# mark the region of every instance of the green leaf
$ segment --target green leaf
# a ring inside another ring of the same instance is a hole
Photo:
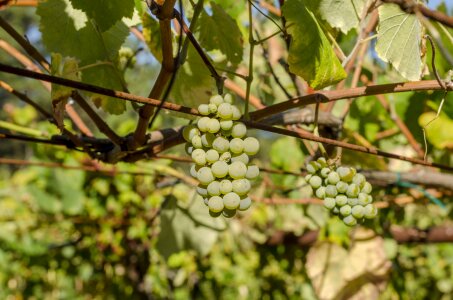
[[[346,78],[346,74],[334,52],[329,41],[312,11],[306,6],[302,0],[287,0],[282,9],[283,15],[287,21],[288,32],[292,37],[289,51],[288,62],[290,71],[306,80],[315,89],[319,89],[333,84]]]
[[[212,15],[209,15],[203,10],[197,23],[197,30],[199,33],[199,41],[202,47],[209,51],[212,50],[217,50],[226,55],[228,61],[235,65],[239,64],[242,60],[243,54],[242,34],[235,20],[224,11],[222,7],[213,2],[211,2]]]
[[[299,171],[304,161],[304,156],[301,150],[297,141],[289,137],[283,137],[274,142],[271,147],[270,152],[271,164],[286,171],[291,171],[295,172]]]
[[[339,28],[345,35],[351,28],[357,28],[359,23],[359,18],[362,12],[364,6],[367,2],[364,0],[322,0],[319,6],[319,12],[324,20],[325,19],[332,27]]]
[[[119,21],[121,21],[123,17],[131,18],[133,14],[135,3],[131,0],[95,0],[97,1],[89,0],[70,0],[72,5],[75,9],[79,9],[86,13],[87,17],[95,20],[101,31],[106,31]]]
[[[143,35],[146,43],[151,52],[156,59],[160,62],[162,62],[162,42],[161,38],[159,22],[146,13],[145,12],[142,16]]]
[[[377,30],[378,34],[376,46],[376,51],[379,57],[384,61],[389,63],[405,78],[409,80],[419,80],[422,72],[421,48],[420,50],[422,29],[421,25],[416,15],[406,13],[401,10],[398,5],[390,4],[385,4],[379,7],[379,24]]]
[[[442,149],[446,148],[453,149],[453,131],[451,130],[453,127],[453,120],[449,118],[444,114],[441,113],[438,118],[434,120],[436,116],[436,112],[426,112],[420,116],[419,121],[420,126],[426,126],[431,120],[432,122],[426,128],[426,133],[428,141],[432,144],[437,148]]]
[[[41,17],[40,26],[43,42],[49,52],[59,53],[63,56],[73,57],[79,59],[81,68],[86,67],[82,72],[82,81],[88,83],[112,89],[123,90],[123,80],[122,75],[118,72],[114,63],[120,48],[129,33],[127,26],[121,21],[116,22],[113,26],[106,31],[100,31],[94,21],[90,21],[85,13],[79,10],[73,8],[68,0],[51,0],[44,2],[40,2],[36,13]],[[102,100],[102,107],[107,111],[113,113],[120,113],[124,111],[126,106],[124,101],[112,100],[112,98],[96,96],[96,98]]]

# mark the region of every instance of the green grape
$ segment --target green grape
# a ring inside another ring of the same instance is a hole
[[[243,162],[237,161],[230,163],[228,170],[228,174],[229,174],[231,178],[236,179],[240,179],[245,177],[247,171],[247,167],[246,166]]]
[[[208,125],[208,132],[212,133],[216,133],[219,132],[220,128],[220,123],[217,119],[213,118],[209,120]]]
[[[359,202],[358,198],[348,198],[348,203],[351,207],[354,206],[358,205],[359,203]]]
[[[213,142],[212,145],[212,147],[220,153],[223,153],[228,151],[229,149],[229,144],[228,140],[222,137],[216,137]]]
[[[226,194],[232,192],[233,188],[232,182],[229,180],[225,179],[221,181],[220,184],[219,188],[221,193],[224,194]]]
[[[246,194],[250,191],[251,187],[250,181],[247,179],[237,179],[232,181],[232,191],[240,196],[242,196]]]
[[[187,125],[189,126],[185,126],[182,133],[183,137],[187,142],[191,142],[193,137],[199,135],[200,135],[200,131],[196,126],[192,125]]]
[[[211,149],[206,152],[206,161],[209,163],[213,163],[219,160],[219,154],[216,150],[212,149]]]
[[[311,177],[309,181],[310,186],[314,189],[315,189],[319,188],[322,184],[322,179],[318,176],[315,175]]]
[[[327,160],[323,157],[319,157],[317,160],[317,161],[321,166],[322,168],[327,167]]]
[[[331,171],[329,168],[322,168],[320,172],[321,177],[325,178],[328,177],[328,176]]]
[[[231,210],[235,209],[239,206],[240,202],[240,196],[233,192],[230,192],[223,196],[223,203],[225,207],[226,208]]]
[[[189,155],[191,155],[194,149],[193,145],[189,144],[191,143],[186,143],[185,146],[185,152]]]
[[[364,207],[364,217],[368,219],[372,219],[376,217],[377,213],[378,212],[376,207],[372,204],[369,204]]]
[[[211,102],[208,106],[210,114],[215,114],[217,111],[217,105],[216,105],[212,103]]]
[[[337,207],[338,206],[343,206],[347,204],[348,202],[348,198],[344,195],[337,195],[335,199]]]
[[[195,178],[197,178],[197,173],[200,167],[201,166],[198,166],[194,164],[192,164],[190,170],[190,175]]]
[[[233,121],[231,120],[221,120],[220,122],[220,126],[222,130],[226,131],[230,131],[232,129],[233,125]]]
[[[310,179],[313,175],[311,174],[307,174],[304,178],[306,183],[308,183]]]
[[[215,95],[211,97],[209,101],[212,104],[216,104],[214,105],[219,106],[222,102],[223,104],[223,99],[221,95]]]
[[[201,117],[197,122],[198,129],[202,132],[206,132],[208,130],[208,126],[210,119],[209,117]]]
[[[338,193],[335,185],[327,185],[325,189],[325,191],[326,197],[330,197],[334,198],[336,197]]]
[[[256,138],[252,137],[248,137],[244,139],[244,152],[248,155],[254,155],[259,151],[260,147],[259,142]]]
[[[365,182],[361,190],[362,193],[370,194],[372,190],[372,187],[370,183],[369,182]]]
[[[233,96],[230,94],[225,94],[224,97],[224,99],[223,99],[225,103],[227,103],[231,104],[235,101],[233,101]]]
[[[359,173],[357,174],[353,177],[352,182],[361,188],[363,187],[366,181],[366,179],[364,175]]]
[[[339,181],[340,183],[340,177],[337,172],[333,171],[334,172],[329,173],[328,177],[326,178],[328,178],[328,182],[333,185],[336,185]]]
[[[343,219],[344,224],[348,226],[353,226],[357,224],[357,220],[351,215],[349,215],[344,218]]]
[[[231,162],[239,161],[244,163],[246,166],[249,162],[249,156],[247,154],[243,153],[240,153],[242,154],[232,156],[231,158]]]
[[[361,192],[358,196],[358,204],[364,206],[371,203],[372,201],[372,197],[370,195]]]
[[[220,195],[220,182],[218,181],[212,181],[207,187],[207,193],[211,196],[216,196]]]
[[[360,191],[360,188],[355,184],[353,183],[349,185],[347,191],[346,190],[346,195],[351,198],[353,198],[357,197]]]
[[[326,197],[325,199],[324,197],[323,203],[325,207],[329,209],[329,210],[334,208],[336,204],[335,200],[334,198]]]
[[[251,165],[247,167],[246,178],[251,180],[256,179],[259,175],[259,167],[255,165]]]
[[[207,197],[208,195],[207,187],[205,186],[198,185],[196,189],[198,194],[203,197]]]
[[[232,159],[231,153],[229,152],[225,152],[221,154],[219,160],[223,161],[228,162]]]
[[[220,216],[221,214],[222,216],[222,211],[218,212],[212,212],[210,209],[209,211],[209,215],[214,218],[216,218]]]
[[[356,219],[360,219],[363,218],[364,214],[364,207],[360,205],[357,205],[352,208],[352,214]]]
[[[330,211],[334,214],[337,215],[338,215],[340,211],[339,212],[339,208],[335,207]]]
[[[232,119],[233,115],[232,105],[228,103],[223,103],[218,106],[218,108],[217,113],[220,118],[226,120],[228,120]]]
[[[192,155],[191,156],[193,161],[198,165],[205,165],[206,163],[206,155],[204,151],[205,150],[199,149],[195,149],[192,153]]]
[[[231,135],[235,138],[242,138],[246,135],[247,131],[247,129],[245,125],[242,123],[238,122],[234,124],[232,128]]]
[[[203,198],[203,201],[206,206],[208,206],[209,202],[209,198]]]
[[[313,161],[311,161],[307,166],[307,171],[308,171],[313,174],[314,173],[315,173],[319,170],[319,166],[320,166],[317,162]],[[308,166],[311,166],[310,170],[314,170],[314,172],[310,172],[308,168]]]
[[[351,168],[343,167],[339,167],[338,169],[337,167],[337,172],[339,175],[342,181],[349,183],[353,179],[354,175],[353,169]]]
[[[325,187],[323,186],[321,186],[317,189],[316,190],[315,194],[317,198],[324,199],[325,197]]]
[[[242,199],[241,198],[240,203],[238,209],[238,210],[243,211],[244,211],[251,207],[252,201],[250,197],[246,197]]]
[[[192,138],[191,142],[194,148],[201,149],[203,147],[202,140],[200,136],[197,135]]]
[[[231,152],[235,154],[239,154],[243,152],[244,148],[244,142],[242,139],[238,138],[233,138],[230,142],[229,146],[230,152]]]
[[[219,160],[219,161],[216,162],[212,164],[211,169],[214,176],[218,178],[222,178],[226,176],[228,173],[229,168],[227,163],[224,161]]]
[[[231,210],[229,209],[225,209],[222,211],[222,215],[226,218],[233,218],[236,214],[237,213],[236,209]]]
[[[340,214],[344,216],[347,216],[351,214],[352,209],[350,205],[345,205],[341,207],[340,208]]]
[[[315,174],[317,171],[317,170],[312,164],[308,164],[306,167],[307,172],[311,174]]]
[[[201,184],[206,185],[207,185],[213,181],[214,181],[214,176],[210,168],[208,167],[203,167],[199,169],[197,173],[197,178],[200,182]]]
[[[336,185],[337,191],[340,193],[346,193],[346,192],[348,188],[348,184],[342,181],[339,181]]]
[[[223,211],[224,207],[223,199],[221,197],[217,196],[214,196],[210,198],[208,203],[209,209],[210,211],[215,212],[219,212]]]
[[[317,170],[318,170],[322,169],[322,165],[316,161],[312,161],[311,163],[312,163],[316,166]]]
[[[201,136],[201,142],[204,147],[211,148],[214,140],[216,138],[215,135],[209,132],[207,132]]]
[[[242,115],[239,109],[234,105],[231,106],[232,110],[232,120],[239,120],[242,116]]]
[[[210,114],[210,112],[209,105],[207,104],[202,104],[198,106],[198,110],[200,114],[206,116]]]

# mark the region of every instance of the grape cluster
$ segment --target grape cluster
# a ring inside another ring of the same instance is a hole
[[[209,208],[210,215],[216,217],[221,214],[229,218],[234,216],[237,210],[243,211],[251,207],[251,200],[248,194],[251,188],[251,181],[259,176],[259,168],[255,165],[249,165],[249,156],[254,155],[259,151],[260,146],[258,140],[253,137],[247,137],[247,128],[243,123],[238,121],[242,116],[238,108],[233,104],[231,95],[221,96],[217,95],[210,98],[209,104],[199,104],[198,111],[203,117],[199,118],[195,125],[186,126],[183,131],[183,136],[186,141],[186,152],[191,156],[194,163],[191,167],[190,174],[200,182],[197,188],[197,193],[204,198],[204,202]]]
[[[373,200],[371,195],[372,187],[370,183],[366,181],[365,176],[359,173],[352,167],[336,167],[336,168],[328,166],[326,159],[322,157],[315,161],[310,162],[307,166],[308,175],[304,178],[314,190],[316,197],[323,199],[324,206],[333,213],[340,216],[345,224],[349,226],[353,226],[364,219],[373,219],[377,214],[377,208],[372,204]]]

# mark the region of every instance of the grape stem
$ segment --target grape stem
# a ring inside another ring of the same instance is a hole
[[[314,118],[314,128],[313,132],[316,137],[320,137],[319,133],[318,124],[318,118],[320,101],[319,97],[318,97],[316,102]],[[327,152],[323,144],[317,141],[318,147],[321,153],[326,159],[327,161],[329,158]]]

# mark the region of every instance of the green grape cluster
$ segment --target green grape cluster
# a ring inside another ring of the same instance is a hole
[[[190,174],[200,182],[197,188],[197,193],[204,198],[204,202],[209,208],[210,216],[217,217],[222,214],[228,218],[233,217],[238,210],[243,211],[248,209],[252,202],[248,194],[251,188],[251,181],[259,176],[259,166],[249,164],[250,156],[257,154],[260,147],[259,141],[253,137],[247,137],[247,128],[242,122],[238,121],[242,116],[240,110],[233,104],[231,95],[221,96],[217,95],[210,98],[209,104],[200,104],[198,110],[203,117],[199,118],[195,124],[184,127],[183,136],[186,141],[186,152],[191,156],[194,163],[191,167]]]
[[[340,216],[345,224],[349,226],[354,226],[359,221],[366,219],[373,219],[377,214],[377,208],[372,204],[373,200],[371,195],[372,187],[370,183],[366,181],[365,176],[359,173],[353,167],[332,167],[328,166],[326,159],[322,157],[317,160],[310,162],[307,166],[307,170],[309,174],[305,177],[306,182],[313,188],[315,196],[323,200],[324,206],[333,213]]]

